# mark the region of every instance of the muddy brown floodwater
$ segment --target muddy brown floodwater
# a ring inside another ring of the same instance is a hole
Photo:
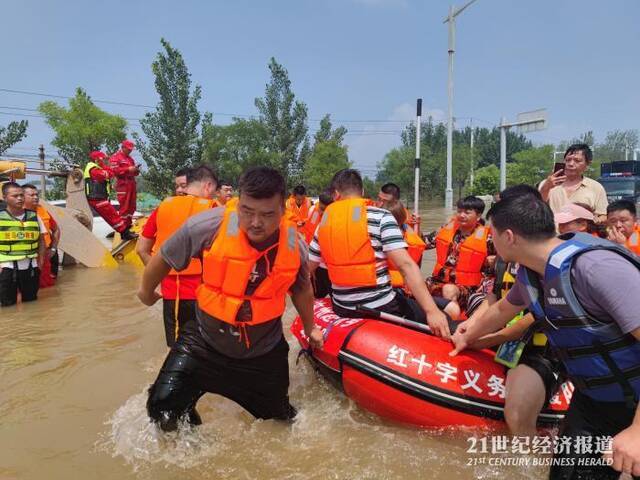
[[[208,394],[197,404],[205,425],[175,434],[161,434],[148,421],[145,410],[146,390],[155,377],[167,351],[165,346],[160,304],[147,309],[134,297],[142,270],[127,266],[116,269],[69,268],[63,271],[56,287],[42,291],[38,302],[0,310],[0,479],[263,479],[389,479],[444,478],[468,479],[485,478],[545,478],[545,470],[474,465],[467,438],[478,431],[421,431],[389,423],[364,411],[322,379],[304,359],[295,365],[298,349],[288,329],[295,315],[290,307],[285,316],[285,334],[290,343],[291,397],[300,414],[292,426],[274,421],[257,421],[235,404],[219,396]],[[423,212],[425,230],[441,225],[447,216],[442,208],[432,206]]]

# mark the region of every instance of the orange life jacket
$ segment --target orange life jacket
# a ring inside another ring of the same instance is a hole
[[[377,286],[375,253],[371,244],[368,232],[368,228],[366,200],[360,198],[341,200],[334,202],[326,208],[318,229],[318,242],[320,246],[322,257],[326,264],[331,282],[340,286],[356,287],[363,286]]]
[[[407,250],[411,258],[418,264],[420,264],[423,252],[426,248],[426,245],[422,238],[410,228],[406,228],[404,231],[404,239],[408,246]],[[388,259],[390,277],[392,286],[395,287],[404,287],[404,280],[400,272],[390,259]]]
[[[158,207],[156,215],[157,227],[156,237],[152,252],[154,254],[158,252],[163,244],[185,223],[188,218],[218,205],[214,200],[197,197],[192,195],[170,196],[162,202]],[[199,259],[193,258],[185,270],[178,272],[172,269],[168,275],[200,275],[202,272],[202,265]]]
[[[316,229],[320,222],[322,217],[323,212],[320,211],[319,205],[315,205],[311,210],[307,221],[303,228],[303,231],[307,244],[310,244],[312,240],[315,233]]]
[[[640,256],[640,227],[636,226],[631,236],[627,240],[626,244],[626,248],[633,252],[635,254]]]
[[[294,196],[290,196],[287,200],[286,204],[286,208],[290,216],[290,220],[297,223],[300,222],[306,222],[309,215],[309,209],[311,208],[311,204],[310,200],[306,196],[304,199],[302,205],[298,206],[296,203]]]
[[[278,318],[284,313],[286,294],[296,278],[301,263],[296,225],[283,217],[280,223],[278,242],[268,249],[260,251],[251,246],[245,232],[239,226],[237,211],[235,207],[227,207],[218,233],[210,249],[203,252],[203,284],[197,289],[197,301],[200,309],[215,318],[235,326],[258,325]],[[276,258],[266,277],[251,294],[246,294],[252,272],[258,260],[269,253],[273,248],[277,248]],[[245,301],[250,301],[252,316],[250,321],[237,321],[238,312]]]
[[[479,224],[471,235],[464,240],[459,250],[459,256],[455,268],[455,283],[462,286],[476,286],[480,284],[482,280],[481,270],[488,255],[487,240],[489,233],[489,228]],[[436,244],[436,264],[433,271],[433,276],[437,276],[442,269],[445,269],[444,275],[445,281],[449,281],[451,272],[447,271],[449,267],[445,267],[450,246],[453,240],[455,234],[459,227],[455,220],[439,230],[435,240]]]
[[[46,248],[49,248],[52,242],[51,221],[52,218],[48,211],[42,205],[38,205],[36,211],[37,215],[42,221],[46,229],[46,233],[44,233],[43,238]]]
[[[420,220],[419,218],[414,221],[413,222],[412,212],[405,208],[406,219],[406,223],[411,229],[415,231],[415,226],[420,224]]]

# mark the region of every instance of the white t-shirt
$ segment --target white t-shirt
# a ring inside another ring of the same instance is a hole
[[[14,269],[14,263],[17,263],[18,270],[27,270],[33,260],[34,267],[36,264],[37,258],[32,259],[23,259],[16,262],[6,262],[0,263],[0,269],[5,268]],[[38,221],[40,229],[40,236],[44,235],[47,231],[47,230],[41,218],[38,215]],[[20,216],[14,217],[16,220],[23,221],[26,215],[26,211]]]

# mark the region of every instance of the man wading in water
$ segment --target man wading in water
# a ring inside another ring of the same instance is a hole
[[[286,293],[290,290],[293,303],[302,319],[305,331],[313,347],[320,348],[323,342],[322,333],[313,320],[313,292],[308,271],[306,242],[297,234],[297,225],[285,219],[285,183],[283,177],[272,168],[256,167],[245,172],[239,182],[239,202],[228,207],[212,209],[190,218],[162,247],[145,268],[138,296],[145,305],[152,305],[162,297],[155,289],[171,268],[180,271],[189,265],[191,258],[202,258],[203,285],[198,289],[196,313],[198,328],[181,335],[168,355],[155,382],[150,389],[147,405],[148,415],[166,431],[176,430],[179,418],[184,417],[192,424],[202,423],[194,405],[205,392],[217,393],[235,401],[257,418],[286,420],[294,417],[297,411],[289,402],[288,345],[283,335],[281,318],[285,310]]]

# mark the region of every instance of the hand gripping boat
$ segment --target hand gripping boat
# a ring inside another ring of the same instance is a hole
[[[328,297],[314,301],[314,321],[323,330],[325,338],[324,348],[310,351],[301,320],[298,316],[290,327],[293,334],[321,372],[364,409],[390,420],[421,427],[447,427],[464,426],[498,428],[503,427],[506,368],[493,360],[494,352],[488,350],[478,351],[468,350],[454,357],[448,356],[452,348],[452,343],[415,329],[424,326],[406,321],[404,326],[379,320],[341,318],[334,314]],[[539,416],[539,426],[552,426],[562,419],[571,399],[573,387],[570,383],[564,383]]]

